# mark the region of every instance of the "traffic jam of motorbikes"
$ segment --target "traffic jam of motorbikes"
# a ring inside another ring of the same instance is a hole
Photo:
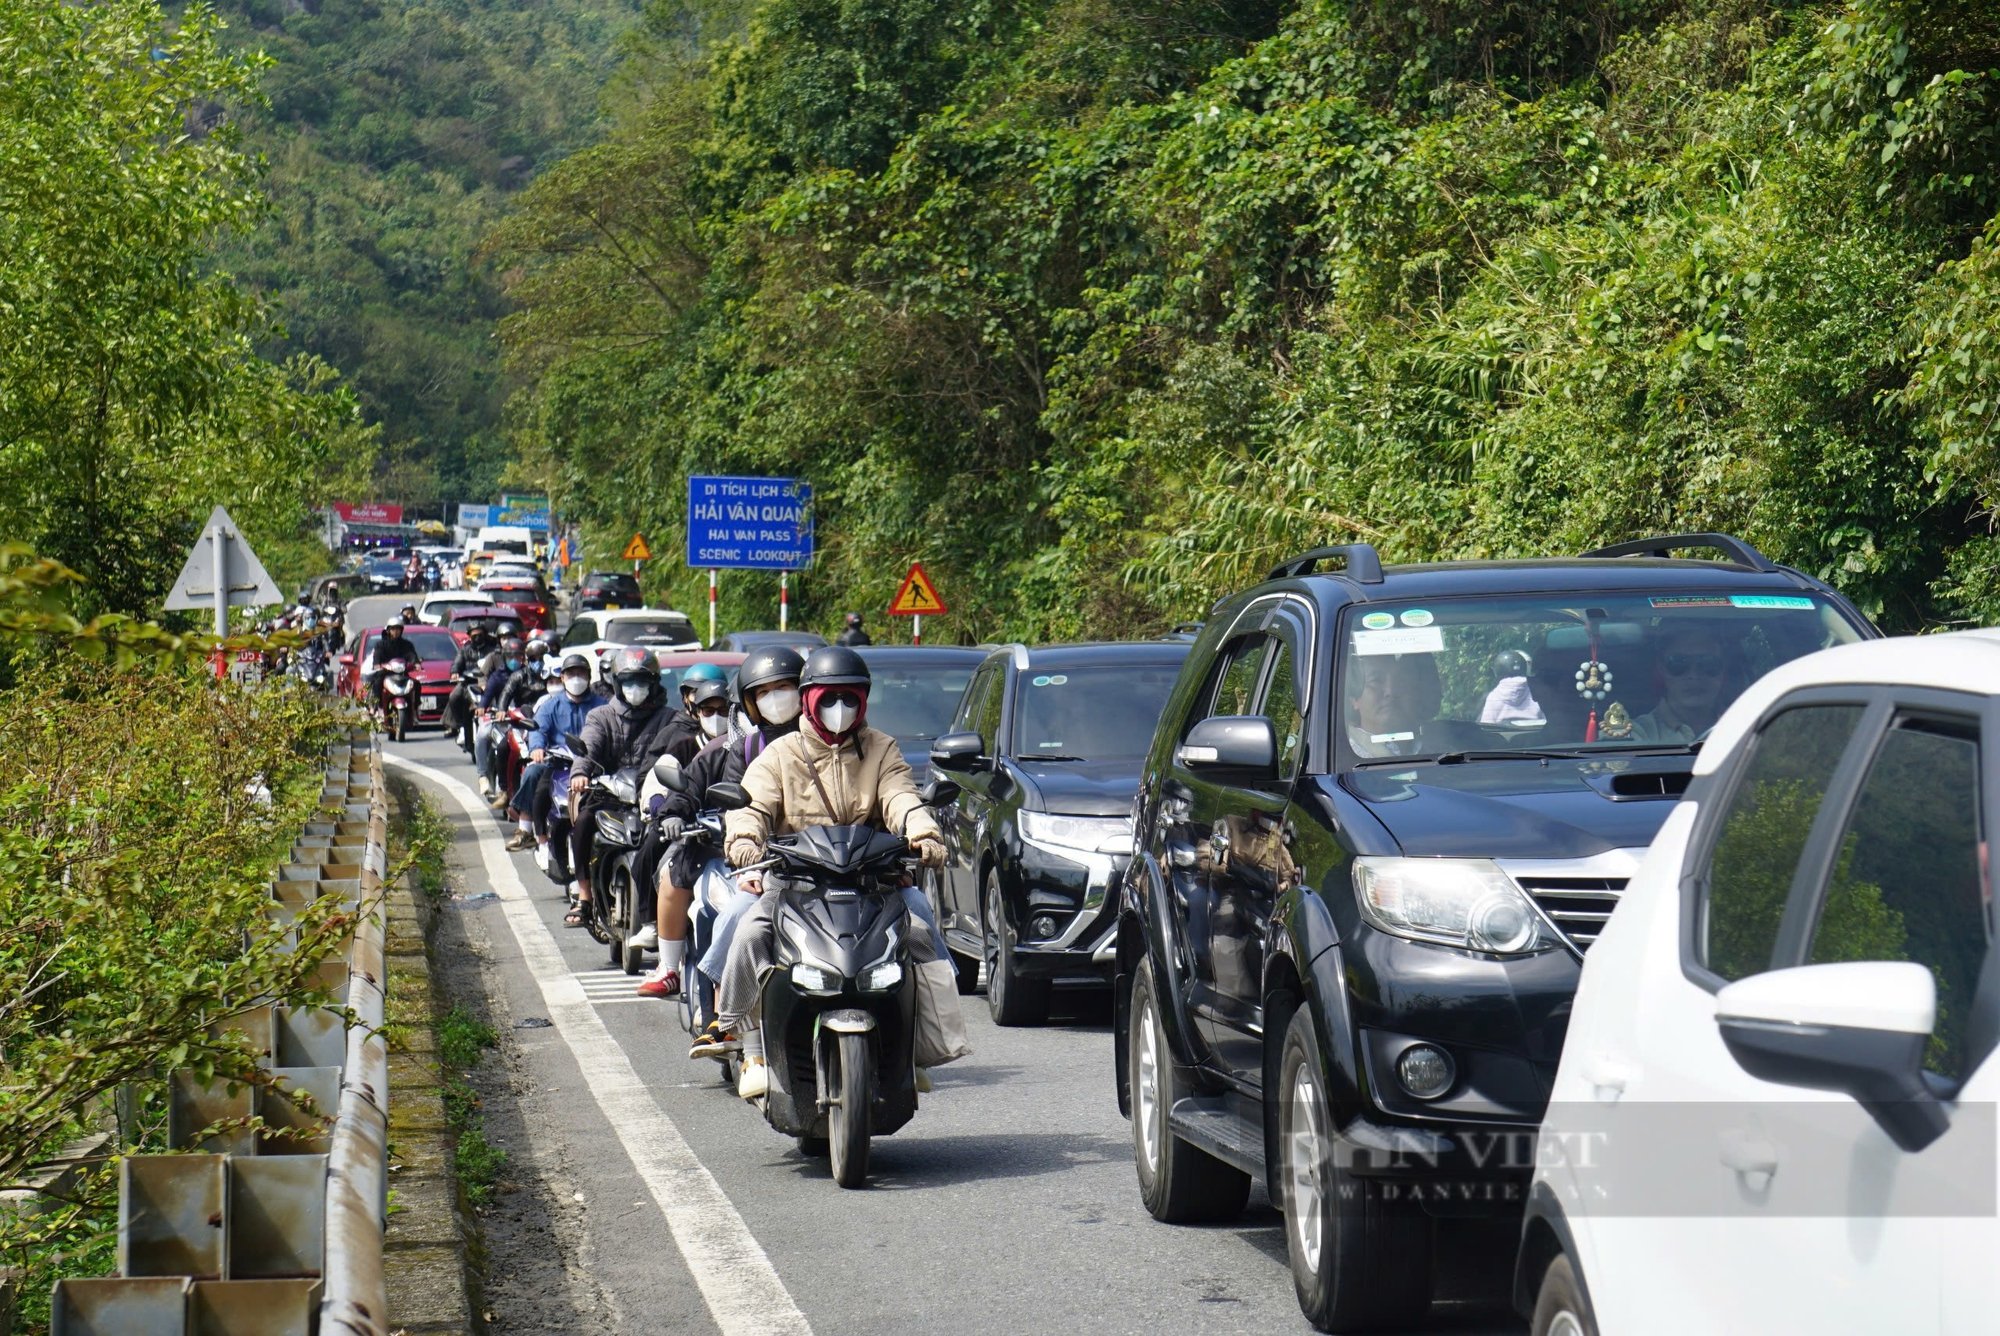
[[[1982,742],[2000,639],[1983,632],[1889,640],[1834,589],[1725,534],[1678,534],[1528,561],[1385,565],[1366,543],[1299,553],[1195,623],[1092,644],[877,644],[860,612],[828,631],[748,630],[707,637],[616,570],[552,591],[529,553],[385,555],[281,620],[303,646],[262,669],[350,698],[388,739],[393,764],[458,803],[467,848],[459,899],[508,914],[467,949],[519,964],[514,996],[545,1000],[568,1054],[524,1050],[514,1080],[557,1094],[554,1157],[627,1151],[709,1317],[722,1330],[885,1330],[822,1291],[972,1285],[926,1250],[953,1224],[916,1193],[949,1187],[962,1236],[1032,1287],[1041,1249],[1105,1248],[1063,1322],[1178,1330],[1523,1331],[1890,1330],[1918,1259],[1996,1242],[1992,1098],[2000,977],[1990,961]],[[924,1269],[860,1280],[842,1211]],[[1978,1280],[1944,1284],[1947,1331],[1991,1330]],[[1068,1173],[1091,1185],[997,1209],[1009,1181],[1046,1185]],[[781,1178],[796,1203],[828,1179],[856,1206],[765,1207]],[[1184,1279],[1111,1279],[1135,1249]],[[824,1209],[811,1245],[781,1222]],[[740,1283],[756,1302],[748,1318],[717,1297]],[[1770,1257],[1761,1270],[1723,1266],[1730,1250]],[[613,1135],[585,1137],[587,1097]],[[606,1329],[684,1329],[632,1315]],[[751,1158],[711,1172],[717,1143]],[[592,1248],[637,1248],[605,1225]],[[374,562],[402,581],[377,593]]]

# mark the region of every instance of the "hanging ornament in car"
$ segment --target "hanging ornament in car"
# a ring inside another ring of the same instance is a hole
[[[1613,688],[1613,674],[1611,668],[1601,660],[1593,658],[1582,662],[1575,675],[1577,693],[1586,701],[1601,701],[1608,698]]]

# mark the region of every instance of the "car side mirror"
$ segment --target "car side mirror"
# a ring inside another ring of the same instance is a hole
[[[934,740],[929,753],[932,764],[941,769],[970,773],[979,770],[984,744],[981,734],[971,731],[944,734]]]
[[[676,793],[686,792],[687,784],[678,759],[671,755],[662,755],[653,768],[653,775],[663,786]]]
[[[955,801],[963,790],[957,782],[938,776],[934,776],[919,787],[918,792],[921,801],[927,806],[936,807],[946,805]]]
[[[1779,1084],[1845,1093],[1866,1109],[1899,1148],[1919,1152],[1945,1132],[1949,1116],[1924,1079],[1923,1060],[1936,1019],[1936,982],[1927,967],[1909,962],[1852,962],[1803,966],[1754,975],[1725,986],[1715,997],[1715,1017],[1722,1039],[1737,1063],[1753,1077]]]
[[[739,810],[750,805],[749,796],[739,784],[723,782],[709,786],[706,795],[707,801],[716,808],[724,811]]]
[[[1176,762],[1185,768],[1231,778],[1251,781],[1275,779],[1277,775],[1277,745],[1274,726],[1263,716],[1214,716],[1199,721],[1175,752]]]

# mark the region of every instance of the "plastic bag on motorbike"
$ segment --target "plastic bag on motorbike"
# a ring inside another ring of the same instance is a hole
[[[913,965],[917,995],[913,1041],[915,1066],[928,1068],[940,1066],[967,1055],[971,1051],[956,986],[953,963],[948,958]]]

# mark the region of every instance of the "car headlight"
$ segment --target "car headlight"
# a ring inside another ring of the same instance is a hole
[[[1126,817],[1091,817],[1024,811],[1018,815],[1023,835],[1032,840],[1087,852],[1127,853],[1131,851],[1131,820]]]
[[[1502,955],[1527,954],[1557,945],[1530,899],[1511,878],[1489,860],[1389,857],[1361,857],[1354,860],[1353,875],[1358,906],[1364,918],[1376,928],[1406,938]]]
[[[795,986],[808,993],[831,994],[841,991],[841,982],[834,973],[819,966],[801,961],[791,967],[790,977]]]
[[[890,961],[870,968],[861,977],[861,987],[863,991],[876,992],[892,990],[901,982],[903,971],[899,962]]]

